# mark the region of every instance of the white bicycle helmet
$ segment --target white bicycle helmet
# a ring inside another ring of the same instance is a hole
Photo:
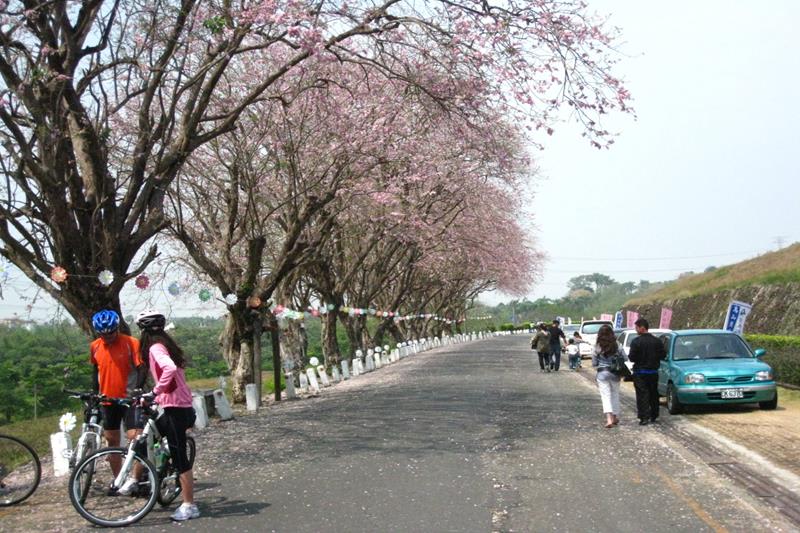
[[[163,329],[166,323],[166,319],[164,315],[157,311],[150,309],[151,310],[146,310],[139,313],[136,318],[136,323],[139,328],[145,330],[145,329],[152,330],[159,330]]]

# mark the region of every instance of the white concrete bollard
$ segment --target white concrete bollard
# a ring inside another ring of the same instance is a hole
[[[361,360],[355,357],[352,361],[353,371],[352,373],[353,377],[357,377],[363,373],[363,369],[361,364]]]
[[[220,416],[222,420],[229,420],[234,418],[232,410],[225,396],[223,391],[221,389],[217,389],[213,392],[215,404],[215,409]]]
[[[399,353],[397,349],[393,350],[392,350],[390,354],[390,358],[392,362],[397,362],[399,359]]]
[[[284,375],[285,385],[285,391],[287,399],[297,399],[297,393],[294,384],[294,376],[292,372],[289,372]]]
[[[316,378],[315,371],[313,368],[306,368],[306,374],[308,378],[310,391],[314,394],[319,394],[320,390],[319,384]]]
[[[308,385],[309,385],[307,376],[303,373],[300,373],[299,376],[300,387],[300,391],[304,393],[308,392]]]
[[[246,407],[247,411],[252,412],[256,412],[258,409],[258,397],[256,384],[252,383],[246,385]]]
[[[348,362],[347,360],[342,360],[341,362],[342,376],[344,380],[346,380],[350,379],[350,372]]]
[[[192,404],[196,414],[195,427],[198,429],[203,429],[208,426],[209,421],[204,395],[192,393]]]
[[[317,372],[323,387],[329,387],[331,384],[324,366],[320,364],[317,368]]]
[[[68,452],[72,449],[71,436],[66,432],[58,432],[50,435],[50,440],[53,459],[53,464],[54,476],[59,477],[70,474],[69,461],[67,457]]]
[[[374,358],[371,353],[368,352],[368,353],[366,357],[366,372],[370,372],[374,370],[375,370]]]
[[[373,359],[375,368],[378,369],[382,368],[383,365],[380,352],[380,348],[376,346],[376,350],[372,355]]]
[[[334,364],[332,367],[332,378],[334,383],[337,383],[341,381],[341,378],[338,367]]]

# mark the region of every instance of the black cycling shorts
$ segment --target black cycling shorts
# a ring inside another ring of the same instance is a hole
[[[144,419],[142,415],[141,408],[137,406],[129,408],[121,405],[113,404],[101,405],[102,419],[102,423],[104,430],[120,430],[121,420],[125,419],[125,426],[127,430],[134,429],[143,429],[144,425]]]
[[[168,439],[170,455],[173,459],[173,463],[177,471],[180,473],[186,472],[192,468],[186,452],[186,430],[193,426],[196,418],[196,414],[194,408],[190,407],[166,407],[162,416],[157,419],[157,427],[160,433]]]

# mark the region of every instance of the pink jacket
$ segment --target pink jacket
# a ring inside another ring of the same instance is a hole
[[[152,344],[149,350],[149,366],[150,372],[156,382],[153,391],[156,395],[156,401],[163,407],[192,407],[192,394],[185,380],[184,370],[176,366],[163,343]]]

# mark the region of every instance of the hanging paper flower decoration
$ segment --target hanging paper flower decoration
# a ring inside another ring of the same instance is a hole
[[[60,417],[59,422],[59,427],[62,432],[68,432],[76,427],[76,415],[70,412],[67,412]]]
[[[143,290],[148,288],[150,283],[149,277],[145,274],[140,274],[135,280],[135,286],[139,289]]]
[[[180,285],[176,282],[172,282],[168,287],[168,293],[173,296],[177,296],[180,294],[181,290]]]
[[[319,359],[316,357],[311,357],[309,361],[310,364],[315,367],[319,365]]]
[[[210,300],[211,298],[211,293],[208,289],[204,288],[199,291],[199,298],[202,302],[206,302]]]
[[[335,308],[335,304],[328,304],[327,308],[329,312],[330,311],[333,311]]]
[[[104,286],[109,286],[114,280],[114,274],[108,270],[104,270],[99,273],[98,278],[99,282]]]
[[[57,266],[51,270],[50,276],[53,281],[57,283],[61,283],[65,282],[68,276],[66,271],[63,267]]]
[[[260,307],[262,302],[260,298],[257,296],[251,296],[248,300],[247,302],[249,307],[254,308],[254,309]]]
[[[232,305],[236,304],[237,300],[237,296],[235,294],[229,293],[231,294],[227,294],[224,298],[225,303],[228,305]]]

